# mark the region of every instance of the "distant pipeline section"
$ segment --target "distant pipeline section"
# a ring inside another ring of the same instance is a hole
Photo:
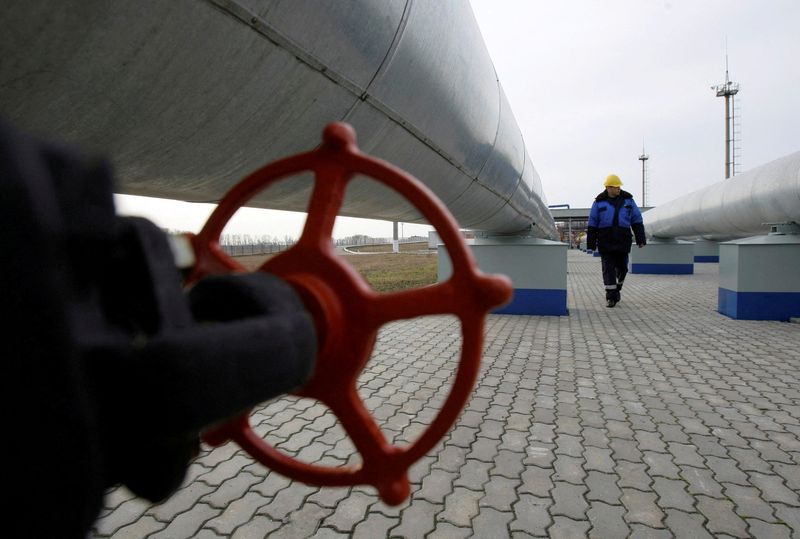
[[[307,149],[326,123],[343,120],[355,126],[361,149],[404,168],[425,183],[447,206],[463,228],[558,239],[542,188],[467,1],[320,2],[273,0],[190,0],[127,2],[119,0],[9,0],[0,17],[0,114],[23,128],[113,157],[119,180],[117,192],[201,202],[216,202],[246,173],[270,161]],[[359,177],[350,184],[341,215],[423,223],[421,215],[392,191]],[[251,202],[254,207],[305,211],[311,180],[277,185]]]
[[[659,238],[699,238],[720,241],[767,234],[772,224],[795,222],[800,224],[800,151],[798,151],[651,209],[645,215],[646,230],[649,235]]]

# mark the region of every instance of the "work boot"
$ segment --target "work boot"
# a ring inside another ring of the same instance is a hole
[[[612,308],[616,305],[616,301],[613,299],[609,299],[608,298],[606,307]]]

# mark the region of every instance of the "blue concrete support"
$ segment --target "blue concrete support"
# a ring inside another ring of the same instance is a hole
[[[631,273],[638,274],[694,274],[694,247],[692,242],[672,239],[648,238],[648,243],[644,248],[632,247],[630,260],[631,268]]]
[[[513,302],[493,312],[499,314],[542,315],[567,315],[567,244],[535,238],[501,237],[492,237],[467,240],[481,270],[486,273],[500,273],[510,277],[514,287]],[[452,264],[443,244],[438,246],[438,281],[445,281],[452,273]]]
[[[720,243],[720,273],[718,307],[720,313],[735,319],[760,320],[776,320],[787,321],[791,318],[800,316],[800,236],[789,234],[771,234],[766,236],[758,236],[728,242]]]
[[[694,263],[719,263],[719,242],[706,240],[702,239],[694,240]]]

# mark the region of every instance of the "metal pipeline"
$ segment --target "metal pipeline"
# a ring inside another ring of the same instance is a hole
[[[467,1],[432,2],[355,0],[350,2],[219,0],[189,0],[128,2],[121,0],[9,0],[0,16],[0,114],[26,129],[113,157],[119,179],[117,192],[214,203],[248,172],[279,158],[305,150],[327,123],[344,120],[355,127],[362,150],[393,163],[418,177],[445,203],[463,228],[509,233],[528,231],[533,237],[558,238],[544,193]],[[424,222],[420,213],[387,188],[359,177],[351,185],[340,214],[407,222]],[[254,207],[306,211],[310,179],[301,187],[280,184],[248,203]]]
[[[800,222],[800,151],[798,151],[649,210],[645,215],[645,224],[648,235],[661,238],[699,238],[721,241],[769,233],[771,223]]]

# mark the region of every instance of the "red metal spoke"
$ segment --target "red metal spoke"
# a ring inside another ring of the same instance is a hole
[[[457,292],[451,282],[443,282],[425,287],[395,292],[379,294],[369,306],[370,314],[369,318],[377,328],[390,321],[408,319],[422,316],[455,313],[458,305]]]
[[[306,245],[320,246],[324,242],[330,244],[335,221],[344,199],[346,187],[350,174],[340,165],[335,163],[322,165],[316,172],[315,184],[307,210],[307,217],[304,229],[299,242]]]

